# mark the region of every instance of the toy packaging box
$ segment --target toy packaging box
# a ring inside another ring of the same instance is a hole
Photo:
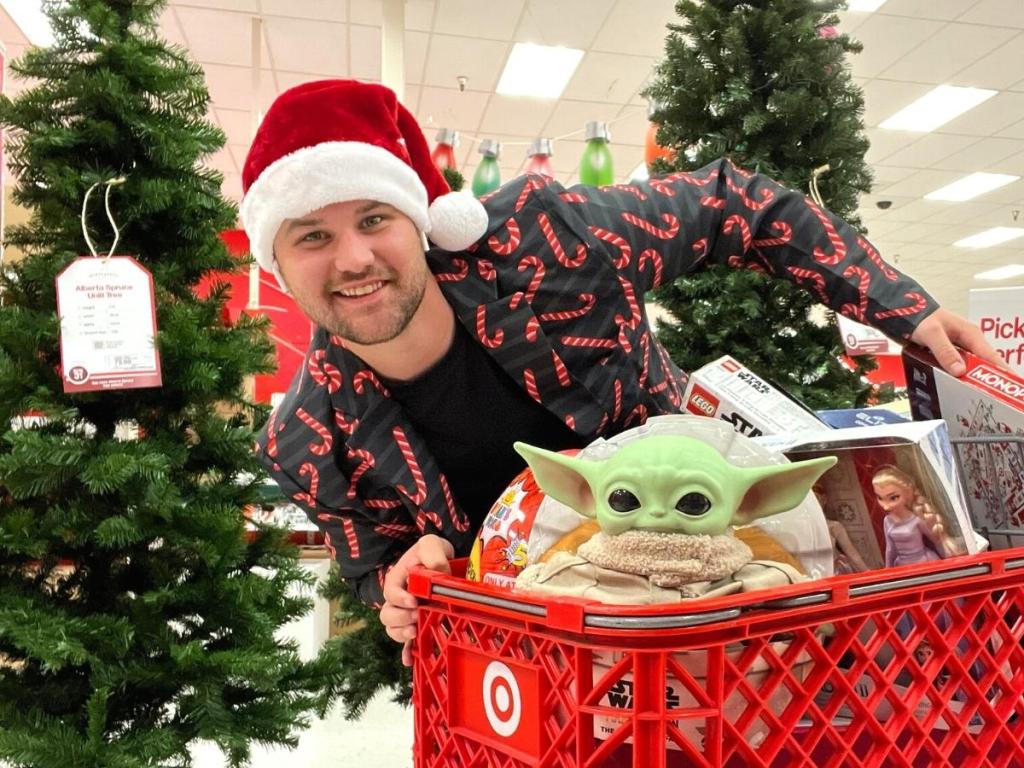
[[[884,488],[892,468],[914,482],[915,490],[906,501],[926,506],[927,514],[938,516],[930,519],[942,524],[942,546],[921,542],[935,554],[918,550],[920,558],[935,559],[954,554],[976,553],[986,548],[987,540],[975,533],[969,516],[945,423],[939,420],[840,429],[795,435],[764,436],[754,440],[759,444],[782,452],[792,461],[827,455],[838,457],[838,463],[823,476],[816,488],[833,536],[837,573],[853,572],[886,567],[886,511],[878,491]],[[917,561],[894,554],[895,566]],[[892,544],[896,554],[904,544]]]
[[[915,419],[944,419],[952,438],[982,438],[992,435],[1006,440],[957,445],[963,469],[966,501],[976,528],[1006,533],[991,536],[994,547],[1024,544],[1024,400],[1024,379],[965,353],[967,372],[958,379],[944,372],[930,354],[917,348],[907,347],[903,353],[911,408]]]
[[[751,438],[761,435],[788,434],[810,430],[819,430],[829,428],[812,411],[759,377],[732,357],[724,356],[690,374],[685,394],[685,410],[689,413],[721,419],[733,425],[736,431]]]

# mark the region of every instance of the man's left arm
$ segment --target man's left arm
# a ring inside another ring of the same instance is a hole
[[[586,190],[588,222],[620,236],[633,256],[621,268],[641,292],[713,263],[761,271],[800,285],[832,309],[859,322],[874,326],[896,340],[916,342],[931,349],[942,365],[956,375],[962,372],[963,362],[953,344],[957,344],[998,365],[1003,365],[997,353],[985,342],[979,329],[959,316],[942,309],[920,285],[885,262],[874,247],[846,222],[820,207],[803,194],[784,187],[766,176],[745,172],[723,159],[691,173],[681,173],[635,185]],[[656,261],[657,270],[645,266]]]

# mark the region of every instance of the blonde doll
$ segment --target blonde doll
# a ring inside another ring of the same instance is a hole
[[[883,523],[885,542],[885,566],[889,567],[940,559],[960,554],[962,549],[958,542],[948,534],[942,517],[920,491],[914,478],[895,466],[885,465],[877,470],[872,479],[877,501],[886,514]]]

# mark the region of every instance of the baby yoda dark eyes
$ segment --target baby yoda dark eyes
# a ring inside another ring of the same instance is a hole
[[[616,489],[611,492],[608,499],[608,504],[611,509],[617,512],[623,513],[630,512],[637,509],[641,506],[639,499],[631,492],[624,489]]]
[[[711,501],[701,493],[691,492],[681,497],[674,508],[685,515],[694,516],[699,516],[705,514],[711,507]]]
[[[705,495],[695,492],[691,492],[680,498],[676,504],[675,509],[685,515],[692,516],[699,516],[705,514],[711,507],[711,502]],[[631,512],[641,507],[641,502],[634,493],[624,489],[615,489],[608,496],[608,506],[616,512],[623,513]]]

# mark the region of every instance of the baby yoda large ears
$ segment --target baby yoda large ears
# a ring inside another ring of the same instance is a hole
[[[779,465],[768,465],[744,469],[744,479],[751,482],[733,517],[733,525],[745,525],[757,519],[790,510],[800,504],[820,476],[837,463],[836,457],[827,456],[819,458]]]
[[[514,448],[527,462],[533,472],[535,480],[545,493],[587,517],[596,518],[596,508],[590,482],[587,476],[596,463],[535,447],[522,442],[514,442]]]

